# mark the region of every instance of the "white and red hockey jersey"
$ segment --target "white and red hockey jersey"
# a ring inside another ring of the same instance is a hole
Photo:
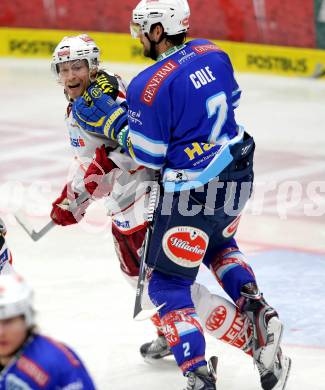
[[[114,226],[120,233],[128,235],[142,228],[145,224],[146,219],[145,206],[148,199],[148,189],[154,177],[154,171],[139,165],[120,148],[117,143],[107,138],[106,136],[88,132],[78,126],[71,113],[71,104],[67,108],[66,121],[70,138],[70,142],[75,158],[75,163],[70,169],[68,181],[72,181],[72,189],[79,194],[85,191],[83,178],[86,171],[93,158],[96,148],[101,147],[104,143],[105,147],[109,147],[113,150],[109,153],[109,157],[120,170],[111,175],[107,173],[106,177],[108,184],[113,188],[110,194],[105,200],[108,215],[112,216],[112,222]],[[107,73],[114,80],[114,84],[118,85],[118,90],[116,101],[119,104],[125,101],[126,93],[126,88],[124,83],[119,76]]]

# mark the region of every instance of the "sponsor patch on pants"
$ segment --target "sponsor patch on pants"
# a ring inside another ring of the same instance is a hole
[[[206,321],[206,329],[210,331],[214,331],[220,328],[224,323],[226,319],[227,314],[227,310],[225,306],[221,305],[220,305],[213,310]]]
[[[236,219],[229,224],[223,231],[222,233],[225,238],[227,238],[231,237],[235,234],[239,224],[241,216],[239,215]]]
[[[200,229],[188,226],[178,226],[170,229],[163,235],[162,245],[164,252],[168,258],[178,265],[188,268],[194,268],[200,265],[204,257],[208,245],[209,239],[208,235]]]

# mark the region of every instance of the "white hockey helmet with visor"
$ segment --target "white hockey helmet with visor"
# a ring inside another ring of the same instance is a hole
[[[99,64],[100,50],[93,39],[86,34],[82,34],[77,36],[67,36],[62,39],[55,49],[53,53],[53,57],[51,65],[51,70],[57,78],[59,75],[59,63],[71,62],[79,60],[86,60],[90,71],[97,68]]]
[[[150,33],[150,29],[153,24],[159,23],[163,26],[165,34],[170,36],[179,34],[185,32],[189,29],[189,23],[190,9],[187,0],[141,0],[140,2],[133,11],[132,16],[132,20],[130,24],[130,30],[133,38],[137,38],[142,34]]]
[[[24,278],[13,272],[9,274],[0,274],[0,320],[2,320],[17,317],[15,316],[23,315],[25,319],[27,327],[34,325],[33,295],[33,292],[30,286],[22,279]]]

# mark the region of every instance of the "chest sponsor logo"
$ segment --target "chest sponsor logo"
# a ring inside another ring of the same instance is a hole
[[[146,85],[142,93],[141,97],[141,101],[146,104],[150,106],[152,105],[159,90],[164,80],[178,68],[180,64],[178,64],[171,59],[163,64],[154,74],[149,80]]]
[[[206,329],[210,331],[214,331],[220,328],[224,323],[226,319],[227,314],[227,310],[225,306],[219,306],[213,310],[206,321]]]
[[[168,230],[163,237],[163,241],[162,243],[163,249],[167,257],[175,263],[186,268],[194,268],[200,265],[204,256],[208,245],[209,239],[208,235],[203,230],[188,226],[178,226]]]
[[[73,147],[85,147],[85,143],[83,139],[84,138],[78,137],[79,138],[74,138],[70,137],[70,142]]]
[[[45,387],[49,381],[49,377],[47,373],[33,361],[24,356],[22,356],[18,359],[17,364],[17,368],[23,372],[28,376],[35,381],[37,385],[41,387]]]

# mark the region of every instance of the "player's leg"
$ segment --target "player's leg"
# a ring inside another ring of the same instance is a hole
[[[271,367],[274,361],[281,339],[283,326],[278,317],[277,313],[266,301],[263,297],[258,288],[255,276],[245,257],[240,251],[234,239],[229,242],[225,243],[214,249],[216,254],[210,262],[210,269],[222,287],[237,305],[241,311],[247,314],[251,321],[254,328],[254,358],[258,361],[262,362],[266,367]]]
[[[216,194],[214,215],[216,223],[214,233],[211,237],[208,250],[204,260],[206,265],[210,267],[221,285],[241,310],[250,318],[254,333],[253,352],[254,360],[264,369],[274,373],[277,358],[280,351],[280,344],[283,328],[276,311],[267,303],[258,289],[254,273],[239,250],[233,238],[240,220],[240,215],[246,203],[250,196],[253,179],[253,165],[254,143],[251,137],[246,134],[243,143],[233,146],[231,150],[234,160],[220,176],[220,180],[224,181],[224,187]],[[261,377],[262,387],[266,389],[275,388],[273,383],[267,383],[266,376]],[[209,207],[208,196],[206,202]],[[220,212],[221,208],[224,213]]]
[[[246,353],[251,356],[252,352],[251,344],[252,340],[252,329],[248,317],[241,314],[235,305],[224,298],[211,293],[207,288],[200,284],[194,283],[191,289],[191,296],[198,315],[203,326],[204,331],[208,333],[216,339],[242,350]],[[157,338],[151,342],[146,343],[141,346],[140,351],[144,358],[159,359],[169,355],[171,352],[163,333],[163,328],[158,315],[155,315],[155,325],[160,331]]]
[[[204,329],[214,337],[228,344],[241,349],[246,353],[252,356],[255,349],[254,331],[253,330],[252,321],[245,312],[241,311],[235,306],[227,300],[210,293],[204,286],[194,285],[192,292],[193,300],[196,306],[198,314],[203,324]],[[281,390],[285,388],[286,383],[289,373],[291,362],[290,358],[283,354],[280,347],[278,347],[275,359],[273,365],[267,368],[260,360],[254,359],[259,371],[261,385],[264,390]]]
[[[215,389],[215,379],[212,372],[208,370],[205,355],[205,340],[201,323],[196,312],[191,293],[191,287],[194,281],[208,245],[209,235],[213,230],[213,226],[206,223],[203,215],[198,215],[194,218],[182,213],[187,207],[192,208],[192,200],[184,194],[174,193],[172,208],[167,214],[162,210],[163,198],[161,198],[158,206],[152,238],[150,244],[147,263],[153,270],[148,289],[150,298],[156,307],[165,304],[159,311],[166,339],[178,365],[191,382],[202,383],[202,389]],[[211,359],[214,364],[215,359]]]
[[[189,377],[188,381],[194,384],[200,384],[202,390],[215,390],[215,378],[211,372],[215,370],[214,366],[212,371],[207,368],[207,363],[205,359],[205,340],[201,323],[194,306],[191,295],[191,289],[192,281],[176,276],[168,275],[154,270],[149,283],[149,294],[153,303],[157,306],[165,304],[159,311],[162,327],[163,325],[164,335],[177,363],[184,375]]]
[[[139,274],[140,255],[146,231],[146,227],[142,227],[130,234],[119,231],[117,227],[112,223],[112,235],[116,253],[120,264],[120,268],[124,277],[125,277],[128,283],[135,289],[137,285],[137,278]],[[158,313],[151,318],[151,320],[157,332],[157,337],[154,341],[143,344],[140,349],[142,356],[154,359],[158,359],[168,355],[171,355],[172,353],[164,336],[162,325]]]
[[[140,253],[143,243],[146,231],[146,228],[144,227],[130,234],[125,234],[125,232],[121,232],[112,222],[112,233],[115,250],[117,256],[120,263],[120,267],[122,272],[127,276],[136,278],[139,274],[140,257]],[[136,281],[135,284],[136,287]]]
[[[259,289],[254,274],[245,257],[239,249],[234,239],[229,242],[225,243],[214,249],[216,253],[210,263],[210,269],[222,287],[237,305],[241,311],[249,317],[253,326],[254,332],[254,341],[253,345],[254,359],[262,364],[268,369],[273,366],[280,344],[283,328],[282,324],[275,309],[267,303]]]

